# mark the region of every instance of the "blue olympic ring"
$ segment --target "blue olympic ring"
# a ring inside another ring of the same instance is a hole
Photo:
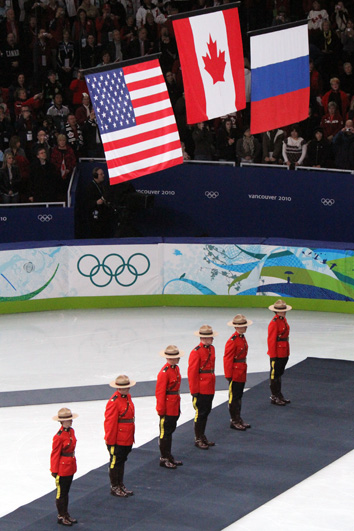
[[[109,285],[114,278],[118,285],[125,287],[130,287],[137,281],[138,277],[147,273],[150,268],[150,261],[148,257],[141,253],[136,253],[132,254],[126,263],[124,259],[120,254],[111,253],[105,257],[101,264],[99,260],[95,255],[91,254],[84,255],[77,261],[77,269],[81,275],[90,279],[93,285],[103,288]],[[142,272],[139,273],[137,269],[131,262],[132,259],[137,256],[141,256],[146,259],[147,264],[146,269]],[[93,266],[88,274],[82,271],[80,266],[82,259],[90,257],[96,261],[96,265]],[[118,280],[118,276],[124,272],[127,267],[128,272],[135,277],[132,282],[124,284]],[[109,278],[107,282],[100,284],[92,279],[99,273],[102,267],[102,270]],[[121,260],[121,264],[116,267],[115,272],[112,269],[106,262],[111,257],[116,257]]]

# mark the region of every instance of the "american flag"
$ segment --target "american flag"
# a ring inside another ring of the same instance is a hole
[[[165,169],[169,167],[183,163],[183,159],[178,131],[166,86],[158,60],[156,59],[120,67],[113,67],[103,70],[97,69],[92,73],[85,74],[86,80],[101,136],[107,162],[109,176],[111,184],[115,184]]]

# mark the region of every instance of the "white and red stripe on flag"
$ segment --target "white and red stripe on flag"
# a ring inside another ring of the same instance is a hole
[[[152,60],[138,63],[131,65],[86,75],[86,79],[96,114],[106,157],[109,175],[111,184],[115,184],[162,170],[175,165],[183,163],[183,158],[179,136],[171,104],[166,86],[158,60]]]

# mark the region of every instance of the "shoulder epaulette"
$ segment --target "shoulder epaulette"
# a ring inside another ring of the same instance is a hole
[[[170,366],[166,366],[163,370],[163,372],[167,372],[167,371],[169,367]]]
[[[275,317],[271,320],[274,322],[278,321],[277,320],[277,318]]]
[[[64,432],[63,431],[60,427],[60,429],[57,433],[57,435],[61,436],[60,435]]]
[[[237,338],[237,336],[235,333],[231,338],[232,342],[233,341]]]
[[[194,350],[196,351],[200,349],[201,347],[199,344],[197,347],[196,346]]]
[[[118,395],[114,395],[111,399],[111,401],[115,402],[114,401],[118,398]]]

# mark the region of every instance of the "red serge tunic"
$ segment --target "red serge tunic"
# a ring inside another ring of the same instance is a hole
[[[74,429],[70,428],[66,428],[66,430],[62,426],[53,439],[52,450],[50,460],[50,469],[51,473],[55,473],[61,476],[73,476],[77,469],[75,454],[76,440]]]
[[[179,416],[180,410],[180,388],[181,380],[180,371],[178,365],[173,365],[166,363],[158,374],[157,378],[155,395],[156,397],[156,409],[159,416],[169,415],[170,416]]]
[[[193,395],[198,393],[202,394],[215,395],[215,348],[213,345],[207,346],[202,343],[200,343],[197,347],[192,350],[189,357],[188,374],[188,378],[190,393]]]
[[[290,328],[285,317],[282,317],[276,314],[268,326],[268,355],[272,358],[283,358],[288,357],[290,353],[289,344],[289,334]]]
[[[107,445],[114,445],[131,446],[134,441],[135,426],[134,421],[135,409],[130,394],[122,395],[117,391],[116,391],[107,403],[105,413],[104,427],[105,435],[105,441]]]
[[[232,378],[232,381],[237,382],[246,382],[247,370],[247,365],[246,361],[248,350],[248,344],[244,334],[240,334],[236,331],[229,339],[225,345],[224,360],[224,373],[226,379]]]

